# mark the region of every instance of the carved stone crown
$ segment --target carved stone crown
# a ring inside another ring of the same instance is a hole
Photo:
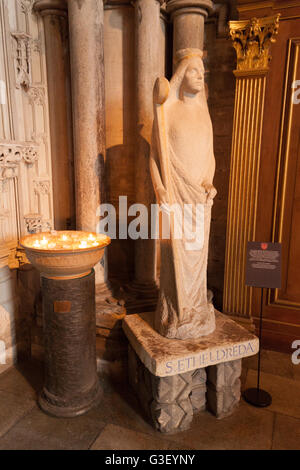
[[[191,58],[196,57],[201,58],[202,60],[203,55],[203,51],[199,50],[201,49],[193,48],[187,48],[185,49],[181,49],[176,52],[174,59],[174,63],[175,65],[182,61],[182,60]]]

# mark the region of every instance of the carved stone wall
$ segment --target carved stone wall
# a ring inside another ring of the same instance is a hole
[[[10,363],[15,359],[16,348],[22,345],[22,349],[27,340],[27,318],[23,323],[22,308],[18,309],[18,300],[15,269],[22,265],[22,254],[16,250],[20,237],[28,233],[53,227],[53,212],[49,117],[43,22],[32,12],[33,0],[0,0],[0,171],[0,304],[2,315],[2,320],[6,322],[5,331],[5,339],[1,338],[2,331],[0,328],[0,340],[4,340],[10,351],[8,355]]]
[[[50,151],[47,90],[43,27],[42,20],[32,13],[31,9],[33,2],[29,0],[21,0],[13,3],[8,0],[0,0],[1,35],[3,39],[0,49],[0,80],[2,84],[0,123],[0,190],[1,194],[0,207],[0,239],[13,248],[17,243],[18,239],[29,231],[28,216],[32,219],[42,220],[41,228],[52,226],[53,217],[52,200],[51,159]]]

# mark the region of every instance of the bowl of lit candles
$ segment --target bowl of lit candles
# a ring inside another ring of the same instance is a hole
[[[21,247],[24,248],[28,260],[41,272],[42,276],[54,279],[73,279],[83,277],[89,274],[94,266],[102,259],[105,247],[110,244],[111,240],[108,236],[92,232],[78,231],[52,231],[50,232],[43,232],[26,236],[20,240]]]

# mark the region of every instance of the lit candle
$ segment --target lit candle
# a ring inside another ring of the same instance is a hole
[[[40,243],[42,243],[40,244],[44,247],[48,245],[48,241],[44,236],[43,238]]]
[[[53,231],[52,233],[36,235],[28,242],[28,246],[36,249],[45,250],[57,250],[72,251],[88,249],[94,249],[99,248],[105,241],[105,245],[107,244],[106,241],[107,237],[105,235],[97,234],[90,232],[81,232],[69,231],[57,232]]]
[[[79,248],[87,248],[87,242],[83,240],[82,240],[79,246]]]

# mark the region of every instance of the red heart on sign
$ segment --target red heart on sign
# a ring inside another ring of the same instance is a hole
[[[268,248],[268,244],[266,243],[261,243],[261,247],[264,251],[265,250]]]

